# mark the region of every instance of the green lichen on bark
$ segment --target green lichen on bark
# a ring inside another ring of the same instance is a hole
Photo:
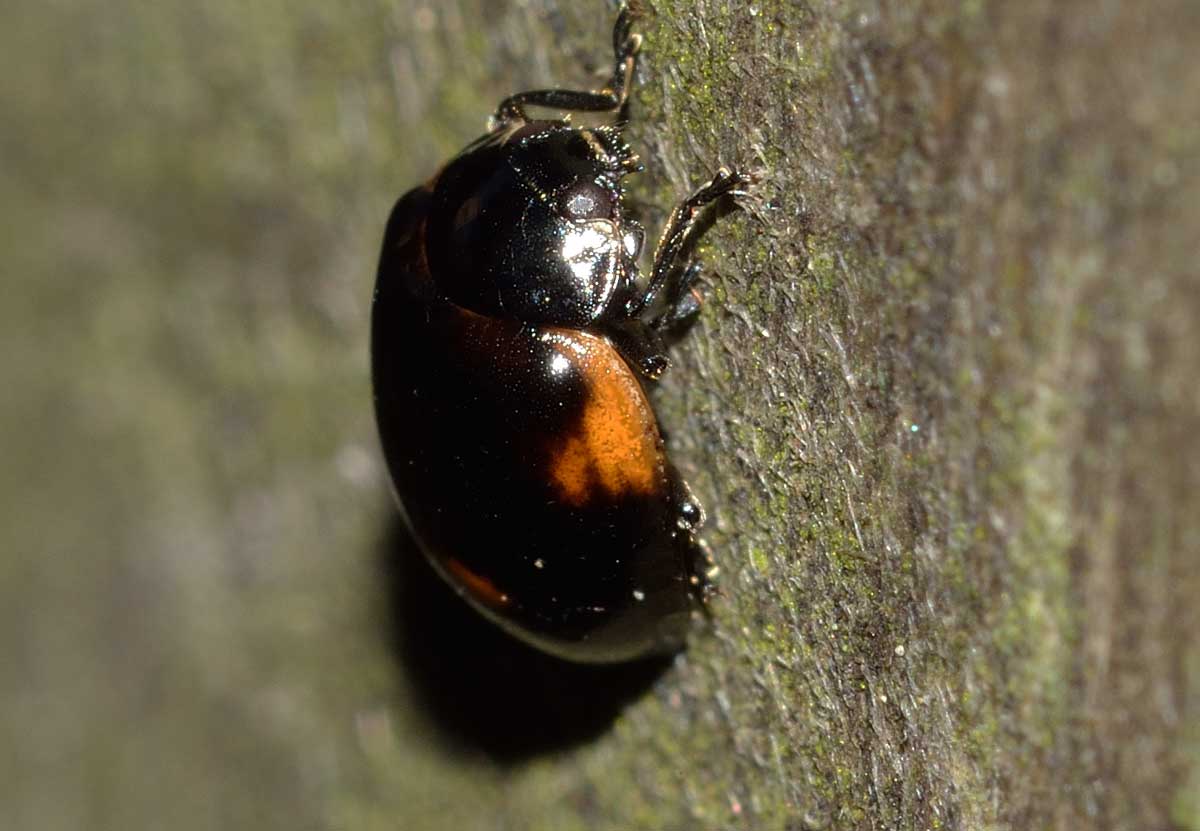
[[[11,239],[0,365],[13,390],[0,412],[6,448],[0,727],[0,799],[14,827],[341,828],[471,829],[1200,828],[1200,543],[1200,419],[1195,240],[1200,237],[1200,94],[1197,10],[1182,0],[1151,8],[1042,0],[1026,4],[645,2],[643,63],[630,136],[649,168],[632,191],[648,222],[721,163],[752,167],[760,179],[743,212],[725,215],[701,242],[707,305],[656,396],[675,456],[710,513],[706,536],[723,571],[711,629],[600,731],[515,756],[438,715],[422,668],[393,640],[451,641],[436,621],[404,614],[382,562],[392,517],[371,423],[366,346],[367,308],[381,226],[391,201],[479,131],[494,101],[520,87],[580,83],[607,66],[607,4],[399,1],[341,7],[294,4],[31,5],[14,16],[3,45],[0,215]],[[563,687],[533,678],[522,692],[526,711],[556,710]],[[465,686],[513,686],[511,679],[465,676]]]

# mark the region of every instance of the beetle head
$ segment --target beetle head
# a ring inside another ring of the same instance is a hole
[[[603,315],[637,270],[634,263],[642,241],[641,228],[623,218],[621,178],[637,168],[637,161],[614,127],[574,128],[560,122],[529,122],[512,133],[484,138],[451,162],[438,178],[430,213],[427,240],[430,265],[443,295],[457,304],[483,314],[567,326],[585,326]]]

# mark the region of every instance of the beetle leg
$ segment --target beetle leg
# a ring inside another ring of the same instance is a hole
[[[613,345],[627,362],[647,378],[657,380],[667,368],[669,364],[666,345],[660,333],[645,322],[636,318],[629,318],[604,327],[604,331]]]
[[[711,614],[707,602],[716,591],[715,580],[719,572],[708,546],[697,533],[705,521],[705,512],[684,479],[676,478],[674,485],[674,499],[677,529],[677,533],[685,535],[685,571],[688,576],[690,593],[707,616]]]
[[[675,483],[675,500],[678,530],[688,533],[696,532],[705,523],[705,514],[701,505],[691,491],[686,482],[681,479]]]
[[[515,94],[501,102],[490,122],[490,129],[494,131],[515,123],[520,124],[527,120],[525,106],[535,106],[568,111],[594,112],[619,110],[618,121],[623,123],[627,118],[627,106],[637,53],[642,41],[641,35],[631,32],[633,14],[627,6],[623,6],[618,16],[613,33],[615,63],[612,75],[606,85],[599,91],[588,91],[557,89],[532,90]]]
[[[651,327],[666,337],[685,331],[695,320],[699,313],[702,305],[702,296],[694,286],[702,269],[701,262],[695,261],[688,265],[669,293],[666,310],[651,322]]]
[[[690,195],[671,212],[665,229],[656,249],[650,280],[644,295],[632,305],[629,314],[636,316],[652,306],[667,285],[688,240],[696,225],[699,214],[703,208],[750,181],[747,175],[721,167],[710,181]],[[683,293],[691,291],[685,276],[681,283],[686,288],[671,299],[672,306],[677,306]]]
[[[705,617],[711,620],[712,612],[709,602],[714,595],[718,594],[718,588],[715,582],[720,572],[708,545],[702,538],[694,537],[688,555],[687,569],[689,574],[689,589]]]

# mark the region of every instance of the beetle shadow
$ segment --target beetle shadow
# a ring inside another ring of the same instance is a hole
[[[401,518],[394,516],[379,549],[385,578],[390,642],[396,659],[402,666],[420,707],[452,748],[481,751],[500,765],[510,765],[589,741],[605,732],[625,706],[644,694],[673,662],[670,656],[613,665],[574,664],[540,652],[511,637],[477,613],[431,569]]]

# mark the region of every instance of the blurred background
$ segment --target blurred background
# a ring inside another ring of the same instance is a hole
[[[583,84],[608,68],[611,2],[358,0],[352,3],[15,1],[0,33],[0,229],[4,242],[0,337],[0,826],[17,829],[450,828],[1200,828],[1196,564],[1196,152],[1195,6],[1168,2],[1157,16],[1080,2],[987,12],[983,4],[653,3],[634,142],[651,167],[634,195],[653,206],[705,178],[717,160],[751,159],[765,170],[760,206],[712,237],[711,303],[680,377],[666,386],[668,425],[709,512],[726,583],[716,632],[677,662],[597,671],[544,661],[482,625],[428,576],[396,523],[374,432],[367,351],[369,303],[383,224],[393,201],[479,132],[498,99],[522,87]]]
[[[396,827],[492,827],[463,821],[497,793],[498,779],[443,751],[402,681],[384,564],[393,513],[375,438],[368,377],[368,311],[383,223],[394,200],[482,130],[494,102],[524,82],[550,81],[546,47],[554,27],[567,30],[597,64],[606,58],[610,8],[599,2],[570,14],[537,4],[381,2],[321,4],[19,2],[7,10],[0,40],[0,221],[5,243],[0,359],[4,472],[0,497],[0,796],[6,829],[289,828]],[[569,52],[554,62],[568,81],[588,80]]]

